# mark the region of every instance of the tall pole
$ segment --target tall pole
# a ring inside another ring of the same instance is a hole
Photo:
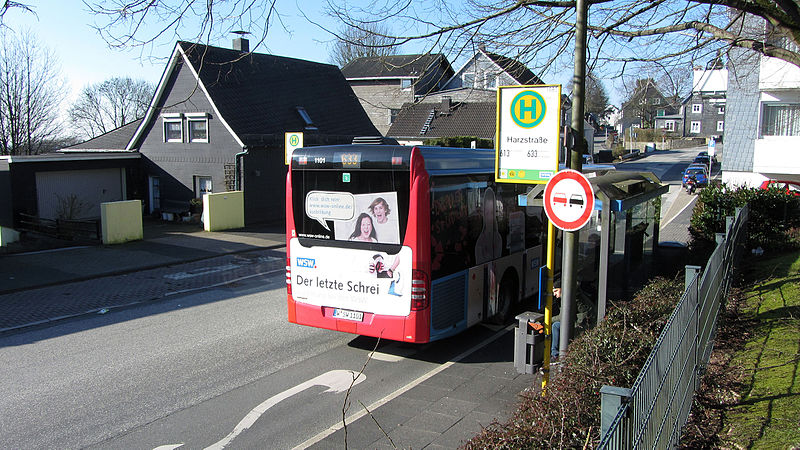
[[[582,171],[582,155],[584,151],[584,113],[585,93],[586,53],[588,5],[586,0],[577,0],[576,9],[574,65],[571,126],[574,139],[574,145],[569,154],[569,168],[578,171]],[[563,356],[567,354],[567,347],[574,332],[575,319],[577,314],[575,305],[576,281],[576,264],[578,253],[578,245],[579,231],[572,231],[564,233],[562,269],[562,297],[559,354]]]

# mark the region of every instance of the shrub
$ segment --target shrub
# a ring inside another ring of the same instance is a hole
[[[689,231],[691,236],[690,247],[699,258],[704,259],[715,246],[715,233],[724,232],[726,216],[734,216],[736,208],[749,204],[750,212],[748,230],[748,248],[760,247],[767,249],[772,249],[796,246],[797,239],[792,237],[792,230],[800,225],[800,197],[789,195],[778,189],[763,189],[740,187],[730,187],[722,183],[721,185],[712,185],[700,191],[698,201],[694,208]]]
[[[455,137],[444,137],[424,140],[424,145],[448,147],[461,148],[471,148],[471,141],[476,141],[476,148],[493,149],[495,145],[491,139],[482,139],[474,137],[464,136],[457,136]]]
[[[587,331],[571,342],[567,354],[563,359],[563,371],[553,375],[544,396],[537,387],[525,394],[512,418],[506,423],[494,422],[464,446],[469,449],[491,448],[583,448],[587,442],[594,445],[600,440],[600,389],[604,384],[630,387],[637,377],[662,329],[683,291],[683,281],[656,278],[636,294],[632,300],[614,305],[609,309],[606,319],[598,326]]]

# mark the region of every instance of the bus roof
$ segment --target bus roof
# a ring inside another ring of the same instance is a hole
[[[348,155],[354,157],[353,161],[358,161],[357,166],[364,169],[409,169],[411,151],[416,147],[424,158],[426,170],[433,175],[441,175],[467,173],[494,173],[495,153],[493,149],[477,149],[422,146],[380,145],[333,145],[327,146],[304,147],[294,150],[291,163],[292,169],[340,169],[345,167],[341,164],[341,155]]]

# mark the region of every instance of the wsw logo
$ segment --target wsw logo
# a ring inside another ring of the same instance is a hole
[[[513,98],[510,108],[510,114],[515,123],[523,128],[533,128],[540,124],[544,118],[546,113],[546,106],[544,98],[538,93],[534,91],[523,91]]]
[[[298,267],[311,268],[316,268],[315,261],[315,259],[311,258],[303,258],[299,257],[295,259]]]

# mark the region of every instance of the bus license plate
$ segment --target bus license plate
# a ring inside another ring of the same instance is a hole
[[[364,312],[360,312],[340,309],[334,309],[333,317],[355,321],[362,321]]]

